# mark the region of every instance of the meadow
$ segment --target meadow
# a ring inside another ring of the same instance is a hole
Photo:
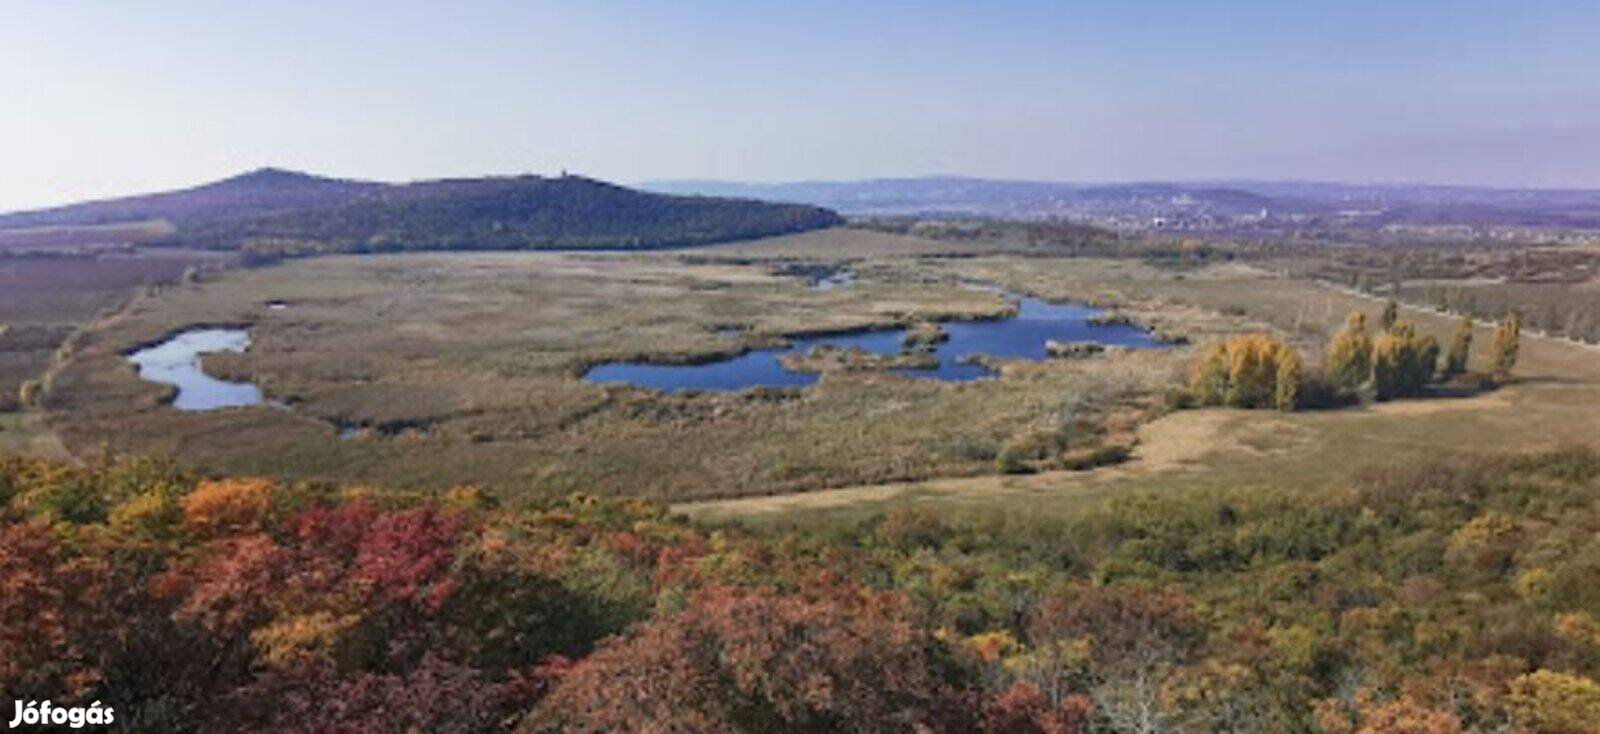
[[[897,507],[920,507],[944,516],[995,516],[1071,518],[1131,491],[1272,491],[1287,488],[1317,493],[1349,485],[1364,470],[1409,466],[1443,456],[1478,456],[1570,445],[1596,445],[1600,427],[1600,350],[1564,339],[1524,335],[1516,382],[1493,392],[1472,397],[1401,401],[1329,411],[1274,412],[1213,409],[1169,413],[1139,427],[1133,461],[1092,472],[1048,472],[1026,476],[989,476],[842,488],[804,495],[680,504],[676,509],[703,519],[773,527],[850,525]],[[1134,319],[1159,324],[1181,317],[1184,329],[1201,341],[1239,330],[1264,331],[1282,335],[1316,362],[1327,339],[1349,312],[1360,310],[1375,319],[1385,302],[1329,285],[1240,263],[1175,270],[1129,260],[1012,260],[976,258],[959,265],[976,276],[1052,296],[1115,304]],[[1401,316],[1444,343],[1458,318],[1426,308],[1403,307]],[[1475,329],[1478,360],[1490,338],[1488,325]]]
[[[231,257],[183,250],[152,250],[78,251],[86,242],[73,239],[71,249],[63,250],[45,247],[43,252],[22,252],[4,247],[21,247],[16,240],[0,241],[0,448],[61,455],[61,450],[48,431],[41,431],[36,417],[19,412],[18,396],[23,382],[40,378],[50,369],[60,349],[83,324],[113,312],[133,298],[138,290],[178,281],[186,269],[224,263]],[[29,246],[44,246],[44,242],[32,241]]]
[[[835,229],[743,243],[660,253],[456,253],[324,257],[226,273],[150,295],[84,329],[75,354],[55,367],[43,417],[69,450],[83,457],[101,452],[173,456],[202,471],[437,489],[472,483],[521,500],[584,493],[648,498],[706,519],[779,524],[852,522],[903,504],[970,512],[1070,514],[1126,490],[1336,485],[1366,466],[1399,465],[1442,453],[1480,453],[1592,441],[1600,421],[1582,407],[1600,397],[1592,351],[1579,344],[1529,335],[1516,383],[1491,394],[1286,414],[1217,410],[1170,412],[1162,392],[1183,379],[1197,347],[1246,331],[1277,334],[1316,362],[1332,330],[1354,309],[1376,316],[1382,301],[1238,258],[1155,259],[1060,255],[1030,240],[935,240],[883,231]],[[614,361],[694,363],[782,343],[786,336],[1002,315],[1008,306],[998,295],[964,286],[976,281],[1050,300],[1088,303],[1192,346],[1083,359],[1005,363],[999,379],[951,385],[868,371],[828,372],[814,388],[675,395],[580,380],[588,366]],[[171,410],[171,389],[139,381],[122,355],[194,325],[249,325],[254,343],[247,353],[206,356],[209,373],[262,386],[273,405],[200,413]],[[1408,307],[1403,316],[1443,342],[1455,322],[1449,315]],[[818,291],[810,279],[840,267],[854,274],[850,287]],[[1002,466],[1001,454],[1026,456],[1019,466]]]
[[[1155,397],[1184,359],[1179,350],[1004,367],[1004,379],[953,385],[870,372],[829,373],[813,388],[677,395],[580,381],[587,366],[612,361],[696,362],[780,342],[787,335],[844,331],[952,319],[992,318],[1008,313],[1010,305],[997,294],[962,286],[968,276],[944,244],[919,253],[916,239],[864,232],[848,258],[818,259],[842,233],[820,232],[749,245],[662,254],[502,253],[325,257],[224,274],[141,299],[83,332],[82,350],[56,369],[45,405],[49,424],[73,451],[170,455],[206,471],[432,488],[475,483],[512,497],[549,497],[574,492],[678,501],[995,472],[996,456],[1008,446],[1046,441],[1056,447],[1037,461],[1080,466],[1113,459],[1132,442],[1131,429],[1156,407]],[[207,356],[207,370],[224,378],[257,383],[278,406],[186,414],[164,405],[170,389],[139,381],[123,354],[198,324],[249,324],[255,342],[245,354]],[[848,265],[857,277],[850,287],[816,291],[797,265]]]

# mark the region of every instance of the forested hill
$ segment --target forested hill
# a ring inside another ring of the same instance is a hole
[[[300,241],[321,243],[336,251],[383,251],[424,249],[642,248],[699,244],[752,238],[831,226],[843,222],[834,212],[813,206],[770,204],[751,200],[650,194],[574,175],[555,178],[524,176],[512,178],[441,180],[390,187],[339,205],[199,226],[178,234],[187,243],[210,247],[227,247],[241,242]]]
[[[575,175],[552,178],[533,176],[456,179],[391,184],[333,179],[274,169],[262,170],[189,189],[0,216],[0,229],[160,220],[174,225],[170,244],[222,249],[261,249],[294,252],[357,252],[442,249],[643,248],[700,244],[752,238],[832,226],[843,221],[836,213],[815,206],[765,203],[753,200],[646,193]]]
[[[0,215],[0,229],[73,225],[99,225],[138,221],[165,221],[181,229],[208,222],[237,220],[309,208],[334,206],[389,187],[385,184],[328,178],[279,169],[265,168],[244,174],[186,189],[74,204],[47,209]]]

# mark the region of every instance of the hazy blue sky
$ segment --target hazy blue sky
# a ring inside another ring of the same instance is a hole
[[[388,180],[495,173],[574,171],[619,181],[688,177],[768,180],[950,174],[1064,180],[1196,179],[1234,177],[1600,187],[1600,2],[1366,0],[1238,2],[1108,0],[1104,2],[824,2],[736,0],[639,3],[573,2],[93,2],[0,0],[0,210],[187,185],[265,165]]]

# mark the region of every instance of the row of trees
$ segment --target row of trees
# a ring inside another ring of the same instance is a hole
[[[1379,329],[1375,335],[1370,330],[1365,315],[1358,312],[1351,314],[1343,328],[1334,335],[1325,353],[1325,372],[1334,389],[1352,394],[1370,385],[1377,400],[1419,396],[1435,376],[1440,350],[1436,340],[1429,336],[1419,335],[1411,324],[1398,321],[1397,309],[1392,302],[1380,318]]]
[[[1474,321],[1464,317],[1458,324],[1440,365],[1441,349],[1434,337],[1420,334],[1412,324],[1400,320],[1398,304],[1390,300],[1373,327],[1364,313],[1354,311],[1326,346],[1321,373],[1308,374],[1299,352],[1284,342],[1264,334],[1239,334],[1211,347],[1194,363],[1187,387],[1187,398],[1201,405],[1290,410],[1305,406],[1340,402],[1368,390],[1377,401],[1420,396],[1435,380],[1455,378],[1468,373],[1474,332]],[[1508,380],[1517,360],[1520,340],[1520,319],[1514,312],[1497,324],[1489,350],[1489,373],[1499,381]]]

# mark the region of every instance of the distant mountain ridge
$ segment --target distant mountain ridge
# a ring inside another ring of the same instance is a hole
[[[175,230],[166,243],[220,249],[272,246],[301,251],[349,252],[436,249],[638,248],[691,245],[768,236],[836,225],[843,221],[835,212],[809,205],[773,204],[746,199],[672,195],[635,190],[579,176],[544,177],[532,176],[444,179],[395,184],[329,178],[274,168],[265,168],[193,188],[0,215],[0,229],[97,225],[137,221],[167,221]]]
[[[642,183],[640,188],[665,193],[752,197],[829,207],[847,215],[970,215],[1019,218],[1078,218],[1101,223],[1162,221],[1177,218],[1211,222],[1221,226],[1247,221],[1324,218],[1361,219],[1369,225],[1404,224],[1427,225],[1474,224],[1588,228],[1600,227],[1600,190],[1566,189],[1506,189],[1443,185],[1359,184],[1285,181],[1143,182],[1098,184],[1027,181],[935,176],[851,181],[810,181],[764,184],[703,180],[669,180]]]

